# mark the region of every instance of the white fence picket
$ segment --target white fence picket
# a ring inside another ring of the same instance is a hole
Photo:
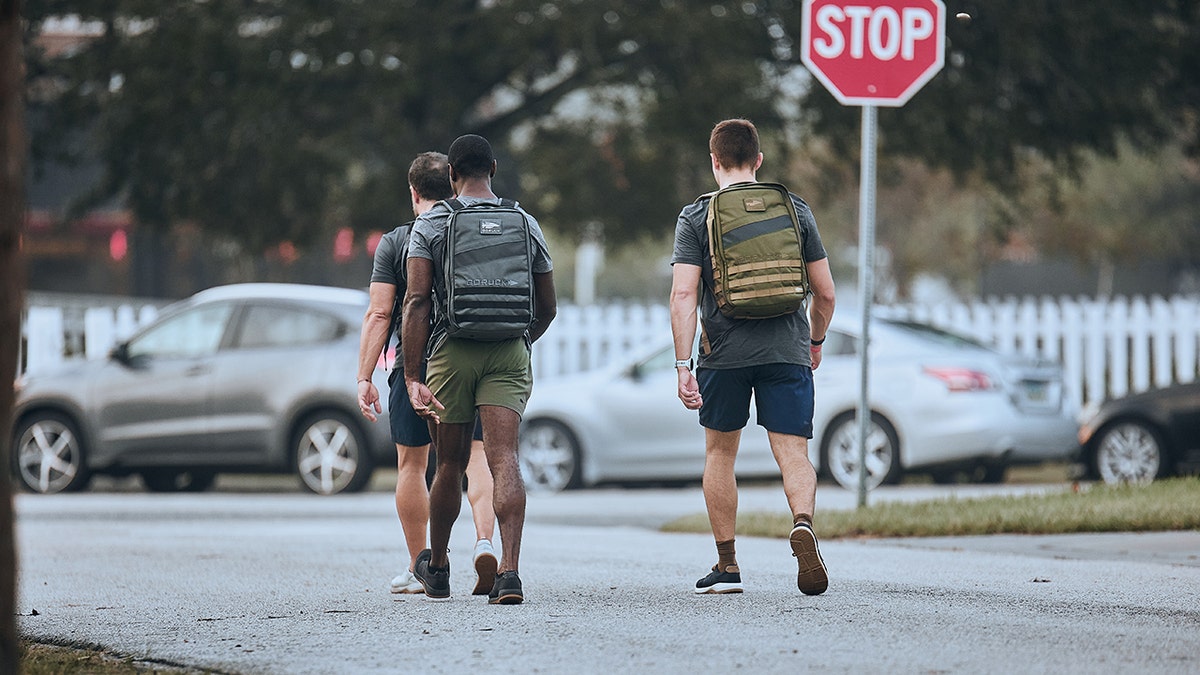
[[[926,320],[933,325],[977,338],[1006,353],[1057,361],[1063,365],[1070,408],[1126,393],[1200,378],[1200,297],[1178,296],[1171,298],[1115,298],[1105,301],[1065,298],[1016,298],[923,306],[880,307],[878,312],[892,317]],[[539,379],[607,366],[670,336],[669,311],[664,305],[621,304],[580,306],[561,305],[558,317],[533,350],[534,371]],[[124,305],[89,308],[70,322],[60,307],[30,307],[24,316],[24,372],[37,372],[77,353],[88,358],[103,358],[111,346],[157,316],[157,307]]]

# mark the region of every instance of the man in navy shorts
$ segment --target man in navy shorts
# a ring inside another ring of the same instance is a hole
[[[798,589],[808,595],[824,593],[829,581],[812,528],[817,476],[808,456],[808,440],[813,436],[813,370],[820,365],[821,347],[834,310],[835,290],[826,254],[810,210],[800,198],[792,195],[802,232],[803,250],[812,296],[807,317],[804,309],[767,320],[727,318],[718,308],[713,289],[713,273],[706,221],[709,199],[703,198],[683,209],[678,218],[672,259],[673,273],[670,308],[678,377],[678,396],[688,409],[697,410],[706,434],[706,455],[703,479],[703,490],[719,562],[695,586],[695,593],[740,593],[743,589],[735,553],[735,530],[738,500],[734,468],[741,432],[748,421],[752,393],[757,406],[757,422],[767,430],[771,448],[781,471],[784,491],[795,522],[789,540],[798,564]],[[754,182],[763,158],[756,129],[749,120],[733,119],[718,123],[710,135],[711,170],[720,188],[741,182]],[[702,330],[698,362],[693,364],[698,305]]]
[[[391,593],[424,593],[424,587],[413,575],[416,557],[425,548],[429,517],[429,494],[425,483],[431,438],[427,421],[414,412],[405,387],[402,359],[396,358],[389,379],[389,417],[392,440],[397,446],[398,468],[395,502],[410,558],[408,566],[390,582]],[[369,306],[363,322],[358,367],[358,404],[363,415],[373,422],[382,410],[377,389],[370,378],[391,334],[401,335],[399,303],[406,291],[407,248],[412,226],[410,222],[396,228],[382,237],[376,250],[369,288]],[[495,529],[495,516],[492,504],[493,482],[484,454],[482,430],[477,416],[466,472],[468,500],[471,506],[476,533],[473,563],[476,574],[474,594],[487,594],[494,585],[498,562],[491,540]],[[447,158],[442,153],[426,152],[418,156],[409,167],[408,180],[414,215],[419,216],[440,201],[455,196],[449,181]],[[401,346],[397,344],[395,352],[401,354]]]

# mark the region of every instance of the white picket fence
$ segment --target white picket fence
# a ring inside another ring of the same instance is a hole
[[[902,305],[876,308],[881,316],[918,320],[979,339],[1005,353],[1048,359],[1063,363],[1070,402],[1075,408],[1110,397],[1198,379],[1200,372],[1200,297],[1180,296],[1171,298],[1141,297],[1088,300],[1065,298],[1022,298],[927,306]],[[534,349],[534,370],[538,379],[580,372],[618,362],[653,343],[667,344],[670,338],[669,310],[663,305],[613,304],[560,307],[558,318]],[[23,325],[25,352],[22,362],[26,372],[34,372],[69,358],[102,358],[113,345],[158,314],[154,305],[120,305],[83,309],[82,321],[67,319],[62,307],[29,307]]]

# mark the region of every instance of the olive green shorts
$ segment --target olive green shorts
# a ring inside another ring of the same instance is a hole
[[[445,409],[439,412],[440,419],[447,423],[473,423],[477,406],[490,405],[505,407],[523,415],[533,382],[530,352],[524,338],[493,342],[445,338],[435,348],[428,361],[426,383]]]

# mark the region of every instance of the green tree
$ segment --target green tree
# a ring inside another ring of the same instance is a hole
[[[68,140],[99,158],[105,173],[91,201],[120,196],[144,225],[161,226],[186,219],[258,250],[284,239],[305,244],[330,223],[364,230],[389,228],[408,210],[404,176],[410,158],[421,150],[446,147],[457,134],[472,131],[492,138],[501,151],[518,124],[533,133],[520,158],[542,170],[540,188],[570,194],[576,187],[558,179],[563,167],[536,162],[543,151],[572,144],[575,159],[613,137],[633,141],[685,135],[694,146],[718,116],[715,100],[729,98],[728,114],[741,111],[771,120],[771,98],[763,65],[770,57],[769,16],[750,3],[716,2],[699,9],[681,2],[418,1],[389,3],[256,1],[237,3],[160,2],[81,0],[40,4],[31,24],[36,29],[43,18],[73,12],[102,26],[102,35],[61,59],[38,58],[34,66],[41,97],[35,143],[39,158],[72,148],[54,142]],[[644,94],[635,113],[598,138],[571,124],[548,130],[539,122],[569,114],[569,94],[628,86]],[[632,175],[616,170],[594,176],[609,187],[625,186],[626,198],[656,205],[658,200],[635,190],[658,153],[644,150],[622,159]],[[570,199],[548,213],[548,220],[582,225],[576,213],[599,214],[614,227],[643,225],[607,209],[612,199]],[[501,172],[499,188],[518,193],[517,173]],[[63,132],[87,128],[84,140]]]
[[[1008,200],[1010,229],[1047,253],[1062,254],[1100,270],[1097,296],[1112,295],[1115,269],[1144,259],[1191,267],[1200,266],[1200,162],[1187,156],[1177,143],[1142,152],[1123,139],[1112,157],[1089,151],[1082,156],[1077,176],[1067,179],[1046,162],[1028,162],[1020,178],[1025,186],[1018,199]]]

